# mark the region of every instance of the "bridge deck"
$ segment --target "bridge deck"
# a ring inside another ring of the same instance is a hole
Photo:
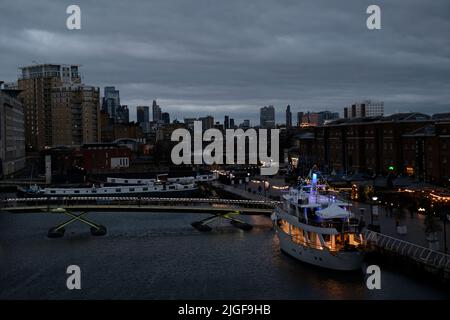
[[[160,211],[191,212],[222,212],[238,210],[245,214],[270,214],[272,210],[278,203],[271,201],[237,200],[205,198],[162,198],[140,197],[49,197],[47,198],[10,198],[3,201],[3,205],[0,211],[17,212],[25,212],[48,211],[52,209],[60,207],[69,208],[73,210],[114,211]]]
[[[46,212],[54,208],[62,207],[73,210],[107,211],[129,211],[152,212],[162,211],[179,212],[211,213],[218,213],[238,210],[242,212],[242,214],[270,214],[273,209],[261,208],[248,208],[237,206],[176,206],[154,205],[111,205],[89,204],[77,204],[73,205],[61,205],[63,206],[52,205],[48,206],[44,205],[22,206],[8,207],[1,208],[0,210],[4,212],[18,213],[29,212]]]

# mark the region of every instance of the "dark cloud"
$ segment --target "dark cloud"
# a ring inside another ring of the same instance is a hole
[[[151,99],[158,98],[162,107],[170,112],[174,118],[212,114],[221,120],[226,112],[240,121],[246,117],[257,123],[259,107],[270,104],[276,105],[278,120],[282,121],[285,106],[290,103],[294,111],[328,109],[342,112],[343,107],[354,101],[369,98],[385,101],[386,112],[415,110],[430,113],[448,111],[450,98],[450,18],[450,2],[446,0],[421,1],[417,0],[383,1],[348,0],[344,1],[256,0],[233,0],[83,1],[42,0],[38,1],[17,0],[0,2],[0,78],[9,81],[17,78],[17,68],[33,62],[70,63],[81,64],[85,83],[99,86],[114,85],[121,91],[122,102],[133,107],[138,104],[151,104]],[[75,3],[81,6],[82,12],[82,31],[68,31],[65,27],[65,7]],[[382,30],[370,31],[365,27],[366,9],[369,4],[379,4],[382,10]]]

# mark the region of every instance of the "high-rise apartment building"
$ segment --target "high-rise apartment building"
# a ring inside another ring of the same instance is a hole
[[[260,126],[263,128],[274,128],[275,126],[275,111],[273,106],[269,105],[268,107],[266,106],[260,109]]]
[[[72,85],[74,86],[54,88],[51,95],[52,107],[52,145],[55,146],[81,145],[87,143],[92,143],[100,141],[100,91],[97,87],[81,85]]]
[[[229,129],[229,116],[227,115],[225,115],[224,120],[224,129]]]
[[[22,91],[20,96],[25,112],[25,134],[26,148],[29,150],[39,150],[47,146],[48,147],[53,145],[53,135],[52,98],[52,90],[56,88],[73,86],[82,83],[77,65],[41,64],[21,68],[21,75],[18,81],[18,89]]]

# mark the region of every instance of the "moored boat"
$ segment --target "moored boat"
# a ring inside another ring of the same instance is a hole
[[[278,236],[281,249],[288,254],[301,261],[318,266],[331,269],[349,271],[361,268],[364,256],[365,241],[361,232],[363,226],[362,222],[354,218],[350,208],[351,204],[341,200],[335,195],[324,193],[325,185],[317,185],[317,175],[313,177],[310,184],[303,184],[296,188],[291,188],[288,194],[283,195],[282,199],[283,205],[275,209],[272,217],[275,229]]]

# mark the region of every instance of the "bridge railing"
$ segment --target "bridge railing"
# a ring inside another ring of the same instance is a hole
[[[438,269],[442,269],[450,273],[450,255],[415,244],[383,234],[368,230],[365,230],[365,238],[368,244],[373,244],[380,248],[393,252],[401,256],[407,257],[415,261]]]
[[[223,205],[241,207],[250,207],[273,208],[279,204],[277,201],[242,200],[209,198],[175,198],[153,197],[68,197],[64,197],[8,198],[2,201],[3,208],[22,206],[66,205],[67,206],[79,204],[106,205],[134,205],[138,206],[153,205],[158,205],[162,206],[175,204],[189,206],[198,206],[207,204],[212,206],[217,205]]]

